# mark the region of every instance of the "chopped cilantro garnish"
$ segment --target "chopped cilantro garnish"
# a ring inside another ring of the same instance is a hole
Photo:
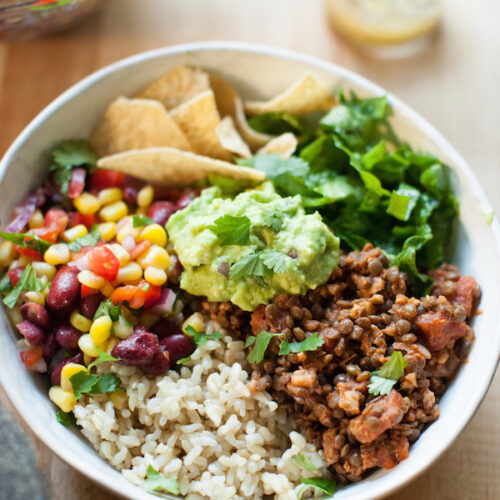
[[[98,242],[101,236],[97,225],[94,225],[91,229],[91,231],[85,235],[68,244],[68,249],[74,252],[79,252],[83,247],[88,246],[95,246]]]
[[[282,213],[280,214],[274,213],[276,214],[271,214],[267,219],[265,225],[271,228],[274,232],[278,232],[280,231],[282,227],[284,222]]]
[[[250,363],[260,363],[264,358],[265,353],[267,349],[272,338],[278,336],[278,337],[283,335],[279,333],[273,333],[262,331],[255,337],[249,337],[246,342],[245,347],[253,345],[253,347],[247,358]],[[250,340],[253,338],[255,340]]]
[[[72,385],[76,401],[81,398],[83,394],[101,394],[111,392],[121,392],[124,390],[120,386],[120,381],[116,375],[112,373],[108,373],[100,375],[92,374],[83,370],[76,373],[69,378]]]
[[[142,214],[134,214],[132,217],[133,227],[139,227],[151,224],[154,222],[152,219]]]
[[[287,263],[290,259],[290,257],[280,252],[269,249],[265,249],[260,254],[260,258],[265,266],[271,271],[276,274],[279,274],[285,272],[287,268]]]
[[[178,360],[177,360],[176,364],[179,365],[183,364],[191,360],[191,356],[187,356],[187,357],[182,358]]]
[[[9,241],[13,243],[21,248],[28,248],[38,252],[43,256],[44,253],[53,243],[47,241],[42,239],[37,236],[32,232],[26,233],[12,233],[0,232],[0,236],[4,239]]]
[[[93,321],[100,317],[106,315],[110,316],[113,321],[118,321],[120,314],[120,306],[114,304],[110,299],[106,299],[99,305],[94,316]]]
[[[300,342],[294,342],[290,343],[285,340],[281,341],[279,355],[287,355],[291,353],[296,353],[308,351],[315,351],[319,347],[324,344],[324,339],[319,336],[317,331],[310,336]]]
[[[202,346],[206,344],[208,340],[218,340],[222,338],[222,332],[214,332],[211,334],[207,334],[199,332],[193,327],[189,324],[185,329],[187,334],[192,337],[197,346]]]
[[[393,351],[389,360],[385,362],[379,370],[372,372],[368,389],[370,394],[377,395],[383,395],[388,394],[396,383],[404,373],[404,369],[408,364],[404,359],[400,351]]]
[[[22,291],[43,291],[44,286],[40,279],[36,275],[35,271],[29,264],[24,270],[18,281],[16,285],[9,294],[4,297],[3,302],[9,309],[12,309],[15,305]]]
[[[145,489],[150,492],[158,496],[164,496],[163,493],[170,493],[175,495],[179,495],[179,489],[177,481],[174,477],[166,477],[162,475],[149,464],[147,471],[147,479],[144,484]]]
[[[62,425],[66,427],[67,427],[75,423],[75,418],[73,413],[71,412],[66,413],[61,410],[56,410],[56,420]]]
[[[8,292],[12,290],[12,283],[8,275],[9,274],[4,274],[0,280],[0,293],[3,293]]]
[[[301,453],[300,453],[295,456],[294,460],[304,469],[310,472],[318,470],[317,469],[317,468],[314,464],[308,457]]]
[[[330,496],[333,496],[335,492],[336,484],[335,480],[326,479],[319,477],[312,478],[301,478],[301,482],[304,486],[300,488],[297,495],[300,500],[304,492],[308,487],[312,487]]]
[[[225,214],[215,220],[213,225],[208,226],[208,229],[216,235],[219,241],[221,246],[236,245],[246,245],[250,243],[250,232],[251,220],[246,216],[234,216],[229,214]]]
[[[290,257],[277,251],[269,249],[266,249],[261,251],[252,253],[244,257],[232,264],[229,273],[229,277],[232,279],[237,280],[247,276],[250,277],[267,277],[272,275],[273,273],[278,274],[284,272],[287,267],[287,261]]]
[[[98,349],[99,351],[99,355],[94,361],[89,364],[87,368],[89,370],[93,367],[103,362],[112,361],[119,361],[120,359],[113,356],[107,353],[100,349]]]

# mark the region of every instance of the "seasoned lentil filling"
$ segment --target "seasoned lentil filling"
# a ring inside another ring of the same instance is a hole
[[[263,331],[284,335],[272,338],[263,363],[254,364],[249,387],[254,392],[267,389],[278,403],[292,410],[299,427],[305,432],[307,439],[323,450],[325,458],[341,481],[359,481],[373,467],[391,468],[408,456],[409,445],[419,437],[423,429],[439,415],[439,399],[468,353],[475,334],[466,323],[472,316],[481,292],[473,277],[462,277],[455,266],[443,265],[433,273],[434,285],[431,295],[419,299],[407,296],[406,276],[395,267],[390,267],[381,250],[368,244],[362,250],[343,254],[329,281],[301,297],[281,295],[267,305],[261,306],[250,315],[228,303],[202,302],[202,308],[218,323],[233,330],[237,336],[245,337]],[[407,364],[400,382],[386,395],[376,396],[368,392],[371,373],[381,367],[395,351],[400,351]],[[304,340],[317,331],[325,343],[315,351],[279,355],[279,338],[285,338],[289,342]]]

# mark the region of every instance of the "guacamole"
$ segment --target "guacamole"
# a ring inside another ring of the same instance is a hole
[[[302,294],[326,281],[339,261],[339,240],[322,221],[318,213],[306,215],[298,196],[284,198],[278,195],[270,183],[264,183],[261,188],[241,193],[233,199],[223,198],[219,187],[206,188],[188,207],[171,216],[166,226],[170,240],[184,269],[180,284],[181,288],[192,294],[205,296],[212,301],[229,301],[245,310],[252,311],[259,305],[268,302],[281,293]]]

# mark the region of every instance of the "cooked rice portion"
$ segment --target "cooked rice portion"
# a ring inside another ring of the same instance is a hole
[[[211,340],[194,352],[189,363],[178,372],[170,371],[167,375],[154,378],[144,376],[137,368],[115,365],[99,368],[117,373],[127,393],[121,409],[116,409],[108,395],[85,396],[75,408],[74,413],[82,431],[102,457],[134,484],[143,485],[149,464],[164,475],[177,478],[181,494],[190,500],[209,498],[226,499],[261,498],[265,495],[275,495],[276,499],[296,499],[301,477],[330,476],[322,451],[318,452],[302,435],[294,431],[295,425],[293,418],[264,391],[252,395],[247,387],[249,380],[243,342],[234,340],[226,335],[221,341]],[[306,472],[293,459],[299,452],[308,457],[319,469],[314,472]],[[207,325],[207,333],[221,329],[210,321]]]

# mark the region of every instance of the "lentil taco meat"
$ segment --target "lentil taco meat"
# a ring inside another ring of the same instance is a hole
[[[230,305],[205,302],[203,306],[213,320],[231,327],[244,337],[264,331],[282,334],[272,339],[263,362],[254,365],[249,386],[253,392],[268,390],[279,404],[290,409],[308,440],[324,451],[325,459],[342,482],[358,481],[373,467],[392,468],[408,456],[409,445],[419,437],[425,426],[438,417],[440,397],[466,357],[474,337],[473,330],[465,323],[472,315],[479,299],[480,291],[473,278],[460,276],[456,266],[444,265],[433,273],[435,282],[432,295],[419,299],[407,296],[407,277],[395,267],[388,267],[388,261],[380,249],[368,244],[361,250],[341,255],[339,265],[332,274],[328,282],[302,296],[280,295],[269,304],[260,306],[247,319],[243,312]],[[386,395],[369,394],[371,374],[380,368],[396,350],[401,352],[407,365],[397,385]],[[324,342],[316,351],[279,355],[281,338],[291,342],[301,342],[317,331]]]

